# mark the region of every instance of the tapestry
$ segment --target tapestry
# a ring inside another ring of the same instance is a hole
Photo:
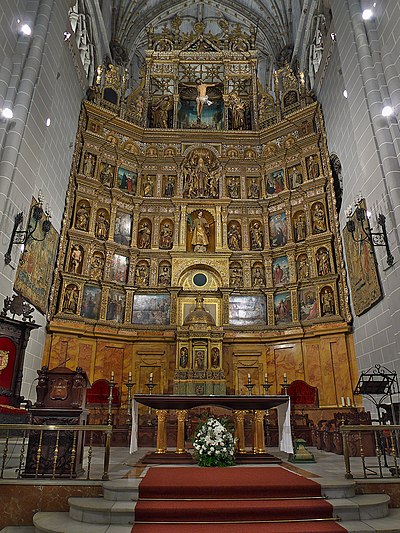
[[[360,223],[357,218],[354,212],[351,217],[355,225],[354,239],[346,226],[343,231],[347,269],[349,278],[353,308],[356,315],[360,316],[366,312],[380,301],[383,297],[376,261],[375,252],[368,240],[357,242],[354,240],[359,240],[365,236]],[[365,199],[360,202],[360,207],[366,209]],[[366,216],[365,227],[369,232],[369,222]]]
[[[51,225],[50,230],[44,239],[40,241],[29,239],[26,244],[18,266],[14,286],[14,290],[21,295],[33,305],[44,315],[48,309],[48,302],[52,281],[59,236],[55,228]],[[42,227],[43,221],[39,221],[38,226],[34,233],[35,239],[43,239],[43,234]],[[38,203],[33,197],[31,206]],[[30,224],[33,228],[35,221],[31,219]]]

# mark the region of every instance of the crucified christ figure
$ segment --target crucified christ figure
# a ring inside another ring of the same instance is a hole
[[[215,83],[204,83],[199,77],[194,84],[182,83],[182,85],[189,87],[196,87],[197,91],[197,95],[196,100],[197,106],[196,110],[197,112],[197,123],[201,123],[201,117],[204,105],[204,104],[209,105],[213,105],[209,98],[207,94],[207,88],[215,86],[219,84]]]

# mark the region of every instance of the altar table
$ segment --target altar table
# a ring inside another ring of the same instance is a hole
[[[279,435],[280,449],[288,453],[293,453],[293,449],[290,422],[290,397],[285,395],[244,396],[230,395],[216,396],[172,395],[135,394],[133,398],[132,411],[132,422],[131,453],[137,450],[138,412],[137,403],[141,404],[151,408],[155,409],[158,423],[157,428],[157,446],[156,453],[165,453],[167,449],[166,444],[166,424],[168,411],[175,410],[178,422],[177,431],[177,439],[176,454],[185,453],[184,442],[184,427],[187,411],[192,408],[206,406],[216,406],[232,410],[235,422],[235,435],[238,440],[238,453],[246,453],[244,441],[244,417],[247,412],[253,412],[253,453],[260,454],[265,453],[264,426],[264,415],[266,410],[277,408],[278,414]]]

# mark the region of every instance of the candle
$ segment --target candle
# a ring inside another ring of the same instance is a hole
[[[150,384],[153,380],[153,374],[151,371],[149,378],[149,379]]]
[[[350,407],[351,407],[351,402],[349,397],[347,397],[347,406]]]
[[[132,373],[133,372],[129,371],[128,378],[128,379],[129,384],[132,380]]]
[[[251,376],[249,372],[248,375],[248,383],[251,383]]]
[[[288,382],[287,381],[287,376],[286,371],[283,375],[284,383]]]
[[[113,383],[114,379],[114,371],[112,371],[111,374],[111,380]]]
[[[266,372],[265,374],[265,383],[269,382],[268,381],[268,376]]]
[[[345,405],[345,401],[344,397],[341,397],[341,404],[343,408]]]

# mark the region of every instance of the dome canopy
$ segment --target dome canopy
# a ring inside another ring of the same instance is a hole
[[[194,310],[189,313],[184,322],[184,326],[193,325],[208,325],[215,326],[215,321],[209,312],[205,310],[203,304],[204,298],[199,294],[196,299],[196,306]]]

